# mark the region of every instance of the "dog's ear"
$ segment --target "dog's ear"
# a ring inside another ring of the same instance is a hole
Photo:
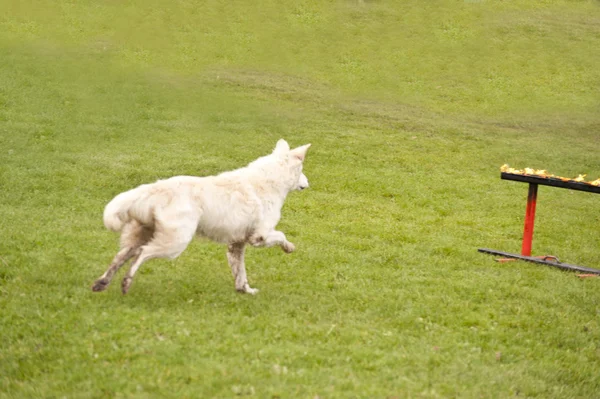
[[[281,154],[288,152],[290,149],[289,145],[284,139],[280,139],[277,143],[275,148],[273,152],[276,153],[283,153]]]
[[[294,149],[290,151],[291,155],[301,161],[304,161],[307,151],[311,145],[312,144],[308,144],[301,146]]]

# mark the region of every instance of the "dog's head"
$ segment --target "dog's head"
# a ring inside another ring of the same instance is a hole
[[[307,178],[302,171],[303,167],[303,163],[307,152],[311,144],[307,144],[290,150],[289,144],[284,139],[280,139],[277,144],[273,152],[273,155],[280,159],[288,170],[289,171],[292,184],[291,190],[302,190],[309,187],[309,183]]]

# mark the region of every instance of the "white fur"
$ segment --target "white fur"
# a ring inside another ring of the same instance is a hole
[[[255,160],[246,167],[209,177],[178,176],[143,185],[118,195],[104,209],[104,225],[112,231],[122,231],[120,251],[107,271],[93,286],[94,291],[104,290],[118,269],[130,258],[135,257],[130,270],[123,282],[123,293],[127,292],[136,271],[145,260],[158,257],[174,258],[180,255],[196,234],[228,245],[228,259],[239,291],[253,293],[258,292],[248,286],[243,258],[245,245],[266,246],[280,245],[285,252],[292,252],[295,246],[287,240],[283,233],[275,230],[285,198],[291,190],[301,190],[309,186],[307,177],[301,171],[309,144],[292,150],[284,139],[278,141],[273,153]]]

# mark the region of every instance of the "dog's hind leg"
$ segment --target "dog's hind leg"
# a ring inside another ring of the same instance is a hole
[[[288,241],[284,233],[276,230],[272,230],[265,234],[256,234],[251,237],[249,241],[250,244],[256,247],[271,247],[277,245],[281,247],[284,252],[289,253],[293,252],[295,249],[295,245]]]
[[[256,294],[260,290],[249,287],[245,267],[244,255],[245,251],[245,243],[235,243],[228,246],[227,258],[235,280],[235,287],[237,291],[252,294]]]
[[[116,272],[131,258],[139,254],[141,246],[148,242],[151,238],[153,234],[153,229],[143,226],[137,222],[132,222],[124,227],[121,237],[121,248],[104,274],[98,279],[97,279],[91,289],[96,292],[105,290],[107,288]]]
[[[103,291],[107,288],[111,281],[114,275],[126,261],[136,255],[136,248],[127,247],[120,250],[114,258],[108,269],[106,271],[101,277],[97,279],[91,289],[96,292]]]
[[[124,295],[129,291],[134,275],[145,261],[155,258],[168,258],[173,259],[180,255],[186,248],[194,236],[197,224],[192,220],[180,220],[178,221],[172,221],[168,226],[162,225],[157,222],[152,240],[148,243],[140,248],[139,253],[133,261],[130,268],[122,282],[122,291]]]

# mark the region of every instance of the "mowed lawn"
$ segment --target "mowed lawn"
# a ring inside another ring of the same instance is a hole
[[[569,177],[586,174],[589,181],[600,178],[600,8],[596,1],[264,1],[0,1],[0,394],[0,398],[153,398],[452,398],[592,398],[600,396],[600,280],[525,262],[500,263],[476,250],[483,247],[519,253],[528,185],[500,180],[500,166],[530,167]],[[92,293],[91,284],[108,266],[118,247],[118,236],[103,227],[102,209],[116,194],[140,184],[175,175],[208,175],[239,167],[270,151],[282,136],[293,146],[312,143],[304,168],[312,188],[289,195],[279,227],[298,248],[290,256],[276,248],[248,250],[246,260],[250,284],[261,291],[256,297],[236,293],[223,246],[196,240],[176,261],[154,260],[143,265],[126,297],[119,292],[123,270],[105,293]],[[600,268],[600,195],[540,186],[533,249],[535,255],[552,254],[569,263]]]

